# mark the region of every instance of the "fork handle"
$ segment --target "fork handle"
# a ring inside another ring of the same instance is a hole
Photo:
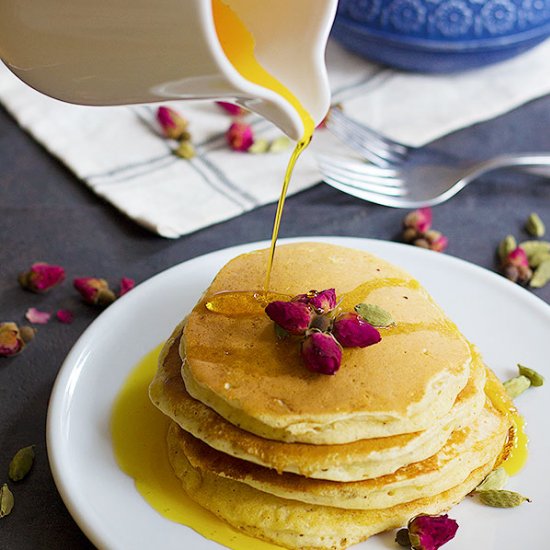
[[[542,170],[544,175],[550,176],[550,154],[532,153],[522,153],[518,154],[512,154],[502,155],[481,163],[476,167],[476,171],[479,170],[484,172],[494,170],[501,168],[508,168],[515,167],[519,169],[528,169],[529,173],[535,170],[537,174]],[[543,167],[548,167],[548,171],[544,171]]]

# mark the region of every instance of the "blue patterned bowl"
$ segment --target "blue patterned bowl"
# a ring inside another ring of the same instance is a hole
[[[550,0],[340,0],[337,14],[332,33],[333,37],[351,51],[378,62],[408,70],[428,72],[449,72],[473,68],[510,58],[538,44],[550,35]]]

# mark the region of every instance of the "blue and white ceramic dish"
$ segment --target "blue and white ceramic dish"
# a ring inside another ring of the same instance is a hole
[[[408,70],[431,72],[447,72],[469,69],[496,62],[512,57],[534,46],[550,36],[550,0],[340,0],[338,11],[332,33],[334,38],[351,51],[375,61]]]

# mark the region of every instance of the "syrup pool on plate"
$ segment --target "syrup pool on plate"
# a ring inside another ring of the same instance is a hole
[[[277,550],[278,546],[258,540],[238,532],[214,515],[197,504],[188,497],[170,465],[167,452],[166,435],[171,420],[157,409],[149,399],[148,387],[156,371],[160,345],[144,357],[130,373],[118,395],[113,408],[111,420],[111,432],[115,457],[121,470],[134,479],[135,487],[148,504],[162,516],[172,521],[188,526],[205,537],[234,550]]]

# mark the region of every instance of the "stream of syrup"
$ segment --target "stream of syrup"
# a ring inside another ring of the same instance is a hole
[[[295,95],[272,75],[261,66],[255,55],[255,41],[253,36],[236,13],[226,4],[221,0],[212,0],[213,13],[217,33],[222,47],[227,57],[238,72],[249,81],[272,90],[291,104],[301,119],[303,126],[303,134],[292,153],[285,172],[282,188],[276,211],[272,234],[264,285],[264,294],[269,291],[270,280],[275,254],[276,245],[286,196],[296,162],[300,155],[309,144],[311,140],[315,126],[312,118]]]

